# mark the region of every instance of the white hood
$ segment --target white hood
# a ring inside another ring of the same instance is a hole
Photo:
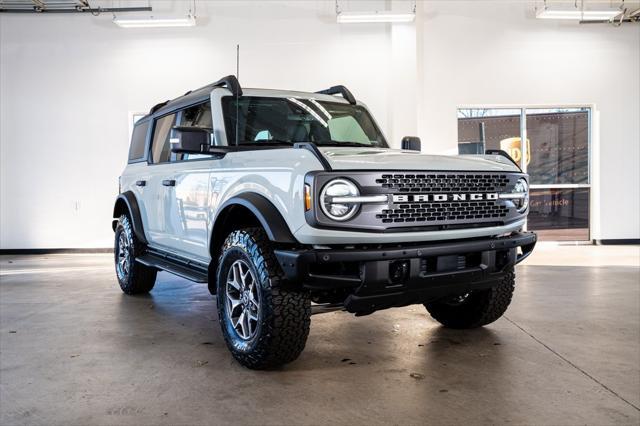
[[[505,157],[498,155],[475,155],[453,156],[427,155],[412,151],[375,148],[328,147],[319,147],[334,170],[409,170],[442,171],[520,171],[517,167]]]

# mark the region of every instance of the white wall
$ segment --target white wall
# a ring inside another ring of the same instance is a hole
[[[423,111],[418,127],[424,149],[430,152],[456,152],[457,128],[456,107],[467,105],[552,105],[575,104],[595,105],[600,121],[594,128],[593,143],[600,143],[600,155],[592,155],[595,196],[600,198],[599,211],[593,212],[593,239],[639,239],[640,233],[640,24],[626,24],[618,28],[608,25],[582,25],[572,22],[545,21],[534,19],[534,2],[482,1],[424,2],[422,12],[424,87],[421,99]]]
[[[395,146],[400,136],[418,131],[425,151],[437,153],[455,151],[457,137],[456,106],[471,104],[595,104],[601,118],[599,167],[602,204],[597,238],[640,238],[639,206],[640,85],[640,28],[637,24],[618,27],[547,22],[532,19],[533,2],[442,1],[419,4],[414,37],[403,28],[377,24],[357,26],[336,25],[333,1],[248,2],[198,2],[199,25],[195,28],[125,30],[112,25],[110,16],[0,14],[0,248],[108,247],[112,244],[111,209],[117,190],[117,178],[125,164],[128,145],[128,113],[148,110],[151,105],[235,72],[235,43],[241,43],[241,81],[244,86],[315,90],[339,83],[345,84],[370,107]],[[366,9],[368,2],[341,2],[348,9]],[[155,8],[184,7],[184,3],[152,2]],[[392,58],[410,60],[409,70],[392,63]],[[415,93],[397,89],[409,81],[415,81]],[[415,61],[407,56],[415,50]]]
[[[377,25],[360,27],[338,26],[335,22],[334,4],[329,2],[249,2],[198,2],[198,15],[204,17],[196,28],[164,29],[120,29],[111,22],[111,16],[8,14],[0,15],[0,157],[1,161],[0,204],[0,248],[32,248],[107,247],[112,245],[113,234],[110,228],[113,204],[118,190],[118,177],[125,165],[128,149],[128,113],[134,111],[146,111],[156,103],[179,95],[235,72],[235,45],[241,44],[240,82],[247,87],[287,88],[312,91],[343,83],[367,103],[383,126],[387,126],[389,66],[384,61],[391,55],[388,28]],[[165,2],[153,2],[154,7],[167,7]]]

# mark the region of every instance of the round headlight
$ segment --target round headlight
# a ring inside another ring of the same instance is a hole
[[[357,211],[359,205],[354,203],[339,203],[333,202],[333,198],[342,197],[359,196],[358,188],[351,182],[345,179],[334,179],[325,185],[320,194],[320,205],[325,215],[334,220],[339,221],[344,221],[350,219]]]
[[[513,200],[517,208],[518,212],[522,213],[527,209],[529,202],[529,190],[527,182],[524,178],[520,178],[515,185],[513,191],[514,193],[519,194],[521,193],[525,195],[521,198],[518,198]]]

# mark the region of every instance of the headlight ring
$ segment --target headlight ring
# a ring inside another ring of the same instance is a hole
[[[524,194],[524,197],[513,200],[519,213],[523,213],[527,210],[529,203],[529,188],[526,179],[520,178],[516,183],[513,190],[513,193],[520,194]]]
[[[357,212],[359,208],[359,204],[335,203],[331,202],[334,197],[356,197],[360,194],[357,186],[349,180],[341,178],[337,178],[330,181],[324,186],[320,194],[320,201],[319,203],[324,214],[331,219],[337,221],[346,221],[353,217]]]

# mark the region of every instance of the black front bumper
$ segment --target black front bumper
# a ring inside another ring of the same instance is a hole
[[[367,313],[390,307],[426,302],[451,295],[462,294],[472,290],[491,287],[495,281],[503,277],[509,268],[523,260],[533,251],[537,238],[533,232],[518,232],[505,237],[454,241],[442,243],[374,248],[275,250],[276,256],[289,282],[297,283],[310,290],[325,291],[336,289],[352,289],[344,303],[348,312]]]

